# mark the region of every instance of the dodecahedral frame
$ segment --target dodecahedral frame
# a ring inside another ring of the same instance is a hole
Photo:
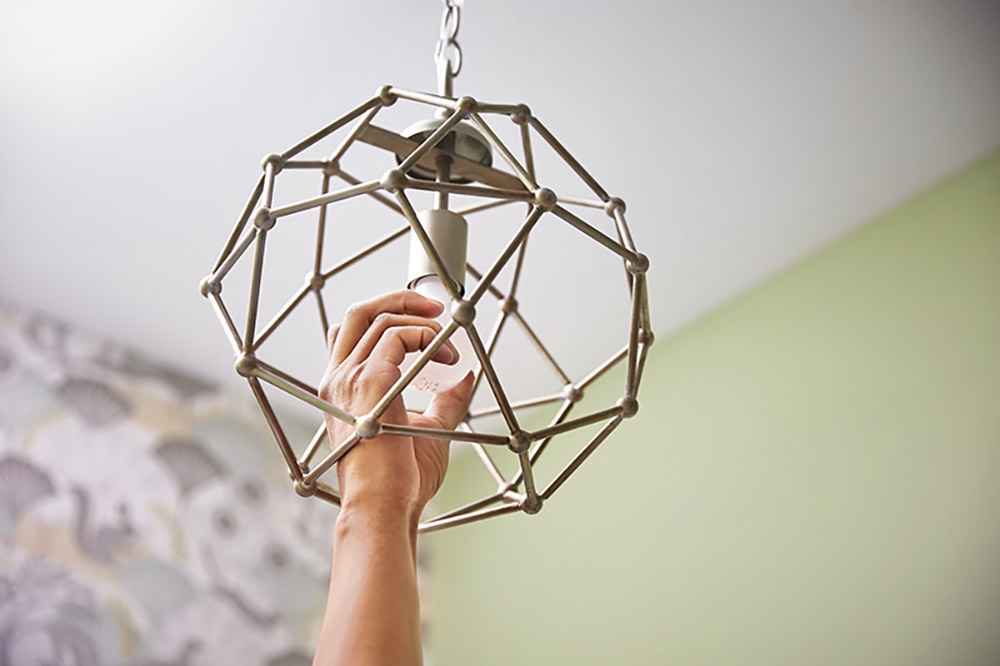
[[[427,532],[518,511],[534,515],[623,420],[636,414],[638,389],[652,336],[646,285],[647,257],[637,251],[626,221],[624,201],[608,193],[524,104],[492,104],[465,97],[425,93],[384,86],[371,98],[283,152],[265,157],[262,173],[210,274],[201,282],[201,293],[208,298],[236,355],[235,370],[247,380],[283,455],[297,493],[340,505],[339,493],[321,480],[347,452],[364,439],[383,433],[471,443],[498,488],[480,499],[420,523],[419,531]],[[258,357],[259,347],[311,293],[315,298],[324,332],[330,324],[322,293],[328,280],[401,238],[413,234],[454,301],[450,321],[368,414],[352,414],[320,397],[316,388]],[[550,214],[622,258],[630,307],[627,343],[578,381],[571,379],[529,325],[516,300],[527,239],[540,219]],[[474,391],[479,391],[484,377],[497,405],[468,413],[456,431],[429,429],[380,422],[381,416],[458,328],[465,328],[479,361]],[[466,270],[477,281],[470,293],[460,293],[406,193],[409,189],[434,192],[440,208],[447,208],[449,195],[475,197],[481,202],[456,212],[464,216],[519,201],[530,209],[516,232],[485,272],[467,264]],[[266,244],[283,217],[309,210],[318,211],[315,261],[306,281],[270,321],[258,330],[258,309]],[[397,230],[325,270],[321,263],[330,207],[338,202],[363,195],[397,212],[405,222]],[[511,403],[493,365],[492,354],[503,328],[513,318],[565,388],[560,392]],[[325,423],[298,455],[290,443],[264,391],[262,381],[354,427],[354,433],[320,457],[320,450],[327,439]],[[553,438],[570,431],[601,423],[605,424],[544,489],[537,486],[533,467]],[[532,145],[541,138],[597,197],[562,196],[536,182]],[[425,105],[438,112],[436,127],[415,140],[372,124],[380,110],[399,101]],[[626,363],[624,395],[610,407],[569,419],[585,388],[622,361]],[[222,281],[253,245],[254,250],[246,325],[241,332],[222,299]],[[321,196],[272,208],[275,180],[283,170],[313,170],[321,175]],[[341,168],[341,160],[357,141],[384,149],[398,161],[376,179],[359,180]],[[507,172],[455,151],[455,132],[472,126],[511,170]],[[550,425],[531,431],[523,430],[517,414],[520,409],[562,402]],[[490,116],[508,118],[520,127],[521,160],[498,137],[486,119]],[[297,160],[297,155],[354,122],[327,160]],[[499,301],[499,314],[484,340],[478,327],[476,305],[488,294]],[[570,210],[599,209],[613,220],[615,238],[606,234]],[[505,479],[488,450],[505,449],[518,458],[516,474]],[[500,414],[508,432],[504,434],[476,430],[477,419]],[[514,261],[511,283],[505,292],[493,284],[510,261]],[[341,189],[333,189],[334,178],[345,183]]]

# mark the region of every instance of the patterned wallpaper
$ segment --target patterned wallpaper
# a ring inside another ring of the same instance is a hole
[[[0,666],[155,666],[236,665],[297,666],[309,664],[325,602],[335,510],[322,502],[301,499],[292,493],[280,458],[260,414],[248,404],[239,406],[204,382],[109,343],[89,338],[58,322],[0,301]]]

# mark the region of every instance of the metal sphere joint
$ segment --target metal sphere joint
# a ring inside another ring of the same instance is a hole
[[[639,406],[637,401],[634,397],[627,396],[623,396],[615,403],[620,408],[622,418],[630,418],[635,415],[638,411]]]
[[[261,161],[261,168],[266,169],[269,164],[272,165],[274,175],[277,175],[282,169],[284,165],[284,160],[279,154],[270,154],[263,157]]]
[[[211,276],[207,276],[202,279],[199,285],[200,294],[207,298],[211,294],[219,295],[222,291],[222,287],[221,283],[213,283],[211,280]]]
[[[322,274],[312,272],[305,275],[305,280],[309,287],[315,291],[321,290],[325,285],[326,280]]]
[[[294,483],[294,489],[297,494],[302,497],[310,497],[316,494],[317,487],[313,484],[307,484],[302,480],[296,480]]]
[[[558,204],[558,198],[555,192],[549,188],[541,187],[534,191],[534,203],[540,208],[548,212]]]
[[[530,120],[531,114],[529,107],[524,104],[518,104],[518,110],[509,117],[515,124],[522,125]]]
[[[234,364],[234,368],[239,375],[243,377],[250,377],[258,365],[256,357],[250,354],[243,353],[237,358]]]
[[[516,432],[511,434],[508,439],[508,447],[515,453],[521,454],[529,449],[532,440],[529,433],[522,430]]]
[[[405,185],[406,178],[400,169],[390,169],[383,174],[380,180],[380,184],[382,188],[391,193],[395,193]]]
[[[476,309],[474,305],[468,301],[463,300],[452,303],[451,313],[453,320],[459,325],[463,327],[467,327],[472,324],[475,319],[476,313]]]
[[[355,428],[358,436],[364,439],[370,439],[378,436],[381,430],[381,425],[375,416],[368,414],[358,418],[355,424]]]
[[[261,230],[267,231],[273,228],[277,220],[272,216],[269,209],[265,207],[261,207],[256,213],[254,219],[254,226]]]
[[[520,503],[520,507],[523,512],[529,515],[537,514],[542,509],[543,503],[542,497],[537,496],[525,497]]]
[[[470,96],[461,96],[456,103],[456,111],[462,113],[468,114],[474,112],[478,109],[478,101],[474,98]]]
[[[388,85],[384,85],[377,89],[375,94],[382,105],[386,107],[390,106],[396,102],[397,98],[391,91],[392,86]]]
[[[624,213],[626,210],[626,204],[620,197],[613,197],[606,202],[605,209],[606,214],[613,217],[617,211]]]
[[[633,275],[647,272],[649,266],[649,261],[647,256],[641,253],[637,253],[634,259],[627,260],[627,270]]]

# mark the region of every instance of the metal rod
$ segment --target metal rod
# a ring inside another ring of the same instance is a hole
[[[325,343],[330,326],[325,305],[321,290],[314,290],[313,293],[315,294],[322,331],[323,340],[325,345]]]
[[[523,112],[524,108],[519,104],[503,104],[479,102],[476,108],[479,113],[486,113],[502,115],[512,115]]]
[[[371,412],[376,418],[380,418],[391,404],[395,400],[445,343],[448,339],[460,326],[452,320],[439,332],[432,341],[419,355],[411,366],[378,402]]]
[[[473,442],[483,444],[507,446],[509,437],[487,433],[454,431],[450,430],[405,426],[385,423],[381,425],[381,433],[393,435],[401,435],[439,440]]]
[[[642,375],[643,373],[649,346],[646,344],[640,344],[640,349],[637,363],[637,367],[633,389],[636,394],[638,393]]]
[[[270,364],[265,362],[258,358],[257,363],[258,367],[312,395],[318,396],[318,390],[313,386],[306,382],[301,380],[286,372],[277,368]]]
[[[435,522],[455,516],[462,515],[475,511],[501,500],[503,497],[502,493],[497,493],[466,504],[450,511],[441,514],[425,522],[429,524]]]
[[[466,328],[469,339],[478,357],[484,373],[500,408],[501,412],[508,427],[512,433],[520,431],[520,426],[500,383],[491,359],[474,324]]]
[[[450,116],[425,139],[399,164],[398,169],[405,174],[411,169],[451,131],[466,115],[460,112],[456,112]]]
[[[231,270],[235,264],[243,255],[254,241],[256,237],[256,229],[253,229],[248,232],[235,250],[228,254],[222,264],[214,270],[209,279],[209,284],[215,286],[219,284]]]
[[[333,153],[328,159],[327,164],[331,163],[338,162],[343,156],[362,131],[367,127],[383,106],[380,104],[373,107],[359,120]]]
[[[575,228],[602,245],[625,259],[631,260],[635,260],[637,256],[636,253],[626,248],[619,243],[595,228],[575,215],[560,206],[556,205],[552,210],[552,212]]]
[[[624,213],[620,206],[614,209],[614,215],[619,234],[623,237],[625,246],[632,251],[635,252],[636,250],[630,231],[625,219]]]
[[[282,162],[282,169],[325,169],[329,164],[323,160],[302,160],[300,161],[292,160]]]
[[[512,200],[496,200],[458,210],[456,213],[460,215],[465,216],[506,205],[515,202]]]
[[[520,123],[520,133],[525,163],[525,167],[530,176],[535,179],[535,169],[533,151],[531,143],[529,127],[527,123]]]
[[[537,441],[534,447],[530,452],[529,457],[532,465],[536,462],[551,441],[553,436],[549,436]],[[552,422],[551,425],[557,425],[563,422],[572,410],[575,403],[571,402],[567,400],[560,408]],[[510,484],[515,485],[520,484],[521,478],[521,473],[519,469],[512,479]]]
[[[339,507],[341,506],[341,499],[339,495],[326,485],[321,483],[316,483],[315,496]]]
[[[347,423],[354,425],[356,420],[352,415],[311,393],[261,368],[256,368],[252,371],[252,375],[317,408]]]
[[[384,205],[388,207],[398,214],[402,214],[402,211],[396,203],[378,191],[373,191],[368,193],[368,195]],[[362,181],[342,170],[338,170],[337,176],[349,184],[354,185],[359,185]]]
[[[239,333],[222,300],[220,295],[213,292],[209,292],[210,299],[214,310],[227,335],[226,336],[230,343],[236,356],[239,356],[243,351]]]
[[[248,309],[247,322],[243,344],[244,349],[253,349],[262,275],[263,263],[267,233],[266,229],[259,229],[256,235],[256,244]]]
[[[642,307],[642,296],[645,289],[645,274],[639,273],[634,276],[633,284],[629,339],[627,362],[626,387],[626,394],[631,397],[635,396],[636,373],[637,369],[638,337]]]
[[[302,480],[303,476],[293,451],[267,398],[259,381],[254,377],[248,377],[248,382],[255,397],[276,440],[287,465],[289,471],[296,480]]]
[[[483,446],[477,443],[472,443],[471,445],[490,474],[497,482],[500,487],[504,486],[506,482],[503,476],[490,455]],[[469,432],[475,432],[468,422],[462,422],[459,426]]]
[[[531,125],[556,152],[565,161],[602,201],[608,201],[610,198],[608,194],[586,170],[535,116],[529,116],[528,121]]]
[[[621,415],[621,407],[616,406],[607,409],[541,429],[530,434],[534,440],[557,435],[579,428],[594,424]]]
[[[303,481],[306,485],[312,485],[356,445],[362,440],[356,432],[346,440],[331,451],[316,467],[312,469],[304,476]]]
[[[599,200],[589,199],[581,197],[561,195],[557,195],[558,203],[562,203],[581,206],[598,209],[605,209],[606,205],[605,203]]]
[[[319,207],[327,204],[347,199],[362,194],[372,192],[380,187],[380,181],[376,180],[346,188],[330,193],[274,209],[270,213],[272,217],[278,218]]]
[[[286,150],[281,155],[282,160],[287,161],[299,153],[326,137],[353,120],[373,107],[382,104],[380,97],[376,96],[356,107],[343,116]]]
[[[498,507],[487,508],[480,511],[427,523],[421,523],[418,528],[418,533],[427,533],[439,530],[444,528],[466,524],[489,518],[519,511],[520,508],[518,504],[505,504]]]
[[[317,239],[314,257],[313,270],[314,273],[319,273],[321,269],[325,239],[325,233],[328,205],[324,204],[319,209],[317,228]],[[322,180],[321,195],[329,194],[330,175],[324,172]]]
[[[554,394],[533,398],[511,403],[511,407],[515,410],[545,405],[565,399],[565,395],[561,394]],[[475,419],[500,413],[499,407],[491,407],[468,413],[468,419]]]
[[[513,253],[521,243],[544,212],[542,208],[535,206],[531,211],[520,228],[504,250],[487,272],[485,277],[479,280],[475,290],[468,299],[471,303],[476,304],[509,260]]]
[[[534,201],[534,194],[521,190],[512,190],[486,186],[457,183],[443,183],[435,181],[407,178],[405,186],[410,189],[423,190],[437,192],[446,192],[451,194],[504,199],[505,202],[522,201]]]
[[[452,160],[449,156],[441,154],[435,159],[437,170],[437,181],[446,183],[450,181],[451,165]],[[442,210],[448,209],[449,200],[449,194],[446,192],[437,192],[435,196],[435,209]],[[454,136],[449,136],[441,142],[454,144]]]
[[[525,236],[518,248],[517,255],[515,262],[514,269],[508,291],[509,296],[514,297],[516,293],[522,271],[526,250],[527,243],[529,237]]]
[[[620,416],[613,419],[606,425],[595,435],[584,449],[574,457],[571,461],[549,485],[545,489],[541,495],[543,499],[548,499],[566,480],[596,449],[611,433],[624,420]]]
[[[461,299],[456,284],[450,275],[443,261],[419,220],[417,215],[403,189],[396,191],[397,199],[411,227],[424,249],[453,302]]]
[[[275,162],[269,159],[264,166],[264,185],[263,198],[265,207],[270,208],[273,203],[273,199],[275,183],[275,178],[277,174]]]
[[[224,248],[220,254],[213,268],[213,273],[217,272],[232,251],[251,216],[256,205],[262,193],[264,184],[264,175],[261,174],[238,219],[230,235]]]
[[[255,338],[254,345],[254,350],[258,349],[263,343],[290,314],[305,297],[308,293],[311,285],[305,284],[298,289],[297,291],[267,325],[260,335]]]
[[[493,351],[505,323],[508,317],[508,313],[501,311],[492,328],[486,344],[487,354],[492,357]],[[482,365],[475,373],[473,386],[470,394],[473,398],[477,393],[483,374]],[[469,418],[473,418],[470,413]]]
[[[579,382],[575,385],[577,389],[584,389],[627,356],[628,349],[627,345],[620,350]]]
[[[483,277],[482,273],[469,263],[467,263],[466,266],[467,272],[477,281],[481,282]],[[503,300],[506,298],[502,291],[501,291],[491,283],[489,283],[486,290],[499,300]]]
[[[391,87],[388,92],[391,95],[409,100],[454,110],[458,107],[456,100],[428,93],[407,90]]]
[[[395,240],[404,236],[410,231],[411,227],[407,224],[369,246],[342,261],[333,267],[322,273],[323,279],[328,279],[380,249]]]
[[[529,504],[537,502],[539,497],[535,485],[532,465],[527,452],[523,452],[518,455],[520,466],[520,474],[524,481],[526,501]]]
[[[480,129],[486,137],[495,150],[500,153],[503,158],[523,183],[528,190],[533,191],[539,188],[531,174],[524,168],[507,147],[497,136],[477,112],[473,112],[469,114],[471,118]]]
[[[324,420],[318,428],[306,449],[302,455],[298,460],[300,466],[308,466],[317,452],[324,442],[328,440],[326,424]]]
[[[515,311],[513,315],[535,346],[564,385],[571,383],[571,380],[558,364],[551,354],[521,315],[520,313]]]

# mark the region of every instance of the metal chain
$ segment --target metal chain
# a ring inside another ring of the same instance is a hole
[[[449,77],[456,77],[460,73],[462,65],[462,51],[457,39],[457,35],[460,25],[461,10],[464,0],[442,0],[444,7],[441,23],[439,39],[436,46],[434,56],[439,68],[446,67]]]

